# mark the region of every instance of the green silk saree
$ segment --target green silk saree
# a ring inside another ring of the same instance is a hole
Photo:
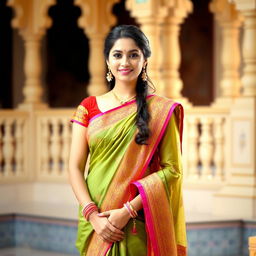
[[[184,213],[181,188],[182,182],[181,147],[183,116],[182,106],[168,99],[154,95],[148,95],[147,101],[151,117],[150,124],[151,135],[147,145],[137,145],[134,140],[137,130],[135,123],[137,106],[135,100],[103,113],[99,114],[91,119],[87,130],[87,134],[90,154],[89,172],[86,181],[91,198],[97,205],[101,211],[105,211],[123,207],[123,204],[140,193],[143,203],[143,207],[136,222],[137,234],[132,234],[132,221],[130,221],[124,229],[125,235],[125,240],[111,244],[104,242],[94,231],[90,223],[86,221],[79,210],[78,236],[76,245],[81,255],[94,256],[101,256],[105,255],[112,256],[171,256],[176,256],[186,255],[186,235]]]

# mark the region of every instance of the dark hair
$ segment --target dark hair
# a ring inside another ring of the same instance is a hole
[[[142,72],[141,72],[137,80],[136,89],[136,96],[137,110],[136,125],[139,130],[135,138],[136,143],[142,145],[147,144],[147,140],[150,135],[150,130],[148,124],[150,119],[150,115],[148,109],[146,98],[148,93],[148,88],[149,86],[148,81],[143,81],[141,76]],[[110,51],[113,46],[118,39],[123,38],[129,38],[133,39],[142,52],[146,61],[151,54],[151,52],[148,39],[142,31],[138,27],[131,25],[121,25],[114,28],[108,35],[105,40],[104,51],[104,55],[106,60],[108,60]],[[113,89],[115,85],[115,81],[114,77],[110,83],[110,89]]]

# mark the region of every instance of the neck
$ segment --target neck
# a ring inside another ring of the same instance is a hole
[[[130,84],[124,83],[120,83],[120,82],[115,84],[115,87],[113,89],[114,92],[120,96],[125,97],[131,97],[135,95],[136,93],[136,82],[135,80],[134,84],[128,83]]]

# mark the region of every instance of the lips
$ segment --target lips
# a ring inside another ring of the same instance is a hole
[[[123,75],[126,75],[130,73],[132,70],[133,69],[119,69],[121,70],[117,70]]]

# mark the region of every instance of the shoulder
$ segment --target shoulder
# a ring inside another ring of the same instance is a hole
[[[167,115],[167,117],[175,116],[176,119],[183,120],[184,116],[184,111],[183,107],[180,103],[173,100],[169,98],[162,96],[156,95],[154,95],[151,97],[152,99],[149,104],[149,109],[150,113],[156,116],[160,115],[163,116]]]
[[[91,107],[95,104],[96,98],[95,96],[91,96],[84,98],[81,102],[79,106],[82,106],[87,109],[91,109],[89,108]]]
[[[73,122],[75,122],[83,126],[87,127],[89,123],[89,120],[91,116],[95,111],[94,112],[95,106],[95,96],[90,96],[88,97],[83,99],[79,105],[78,106],[71,120]]]
[[[151,97],[152,99],[152,103],[160,106],[162,105],[163,106],[167,106],[174,107],[178,106],[182,107],[182,105],[178,102],[177,102],[172,99],[162,96],[155,94],[154,93]]]

